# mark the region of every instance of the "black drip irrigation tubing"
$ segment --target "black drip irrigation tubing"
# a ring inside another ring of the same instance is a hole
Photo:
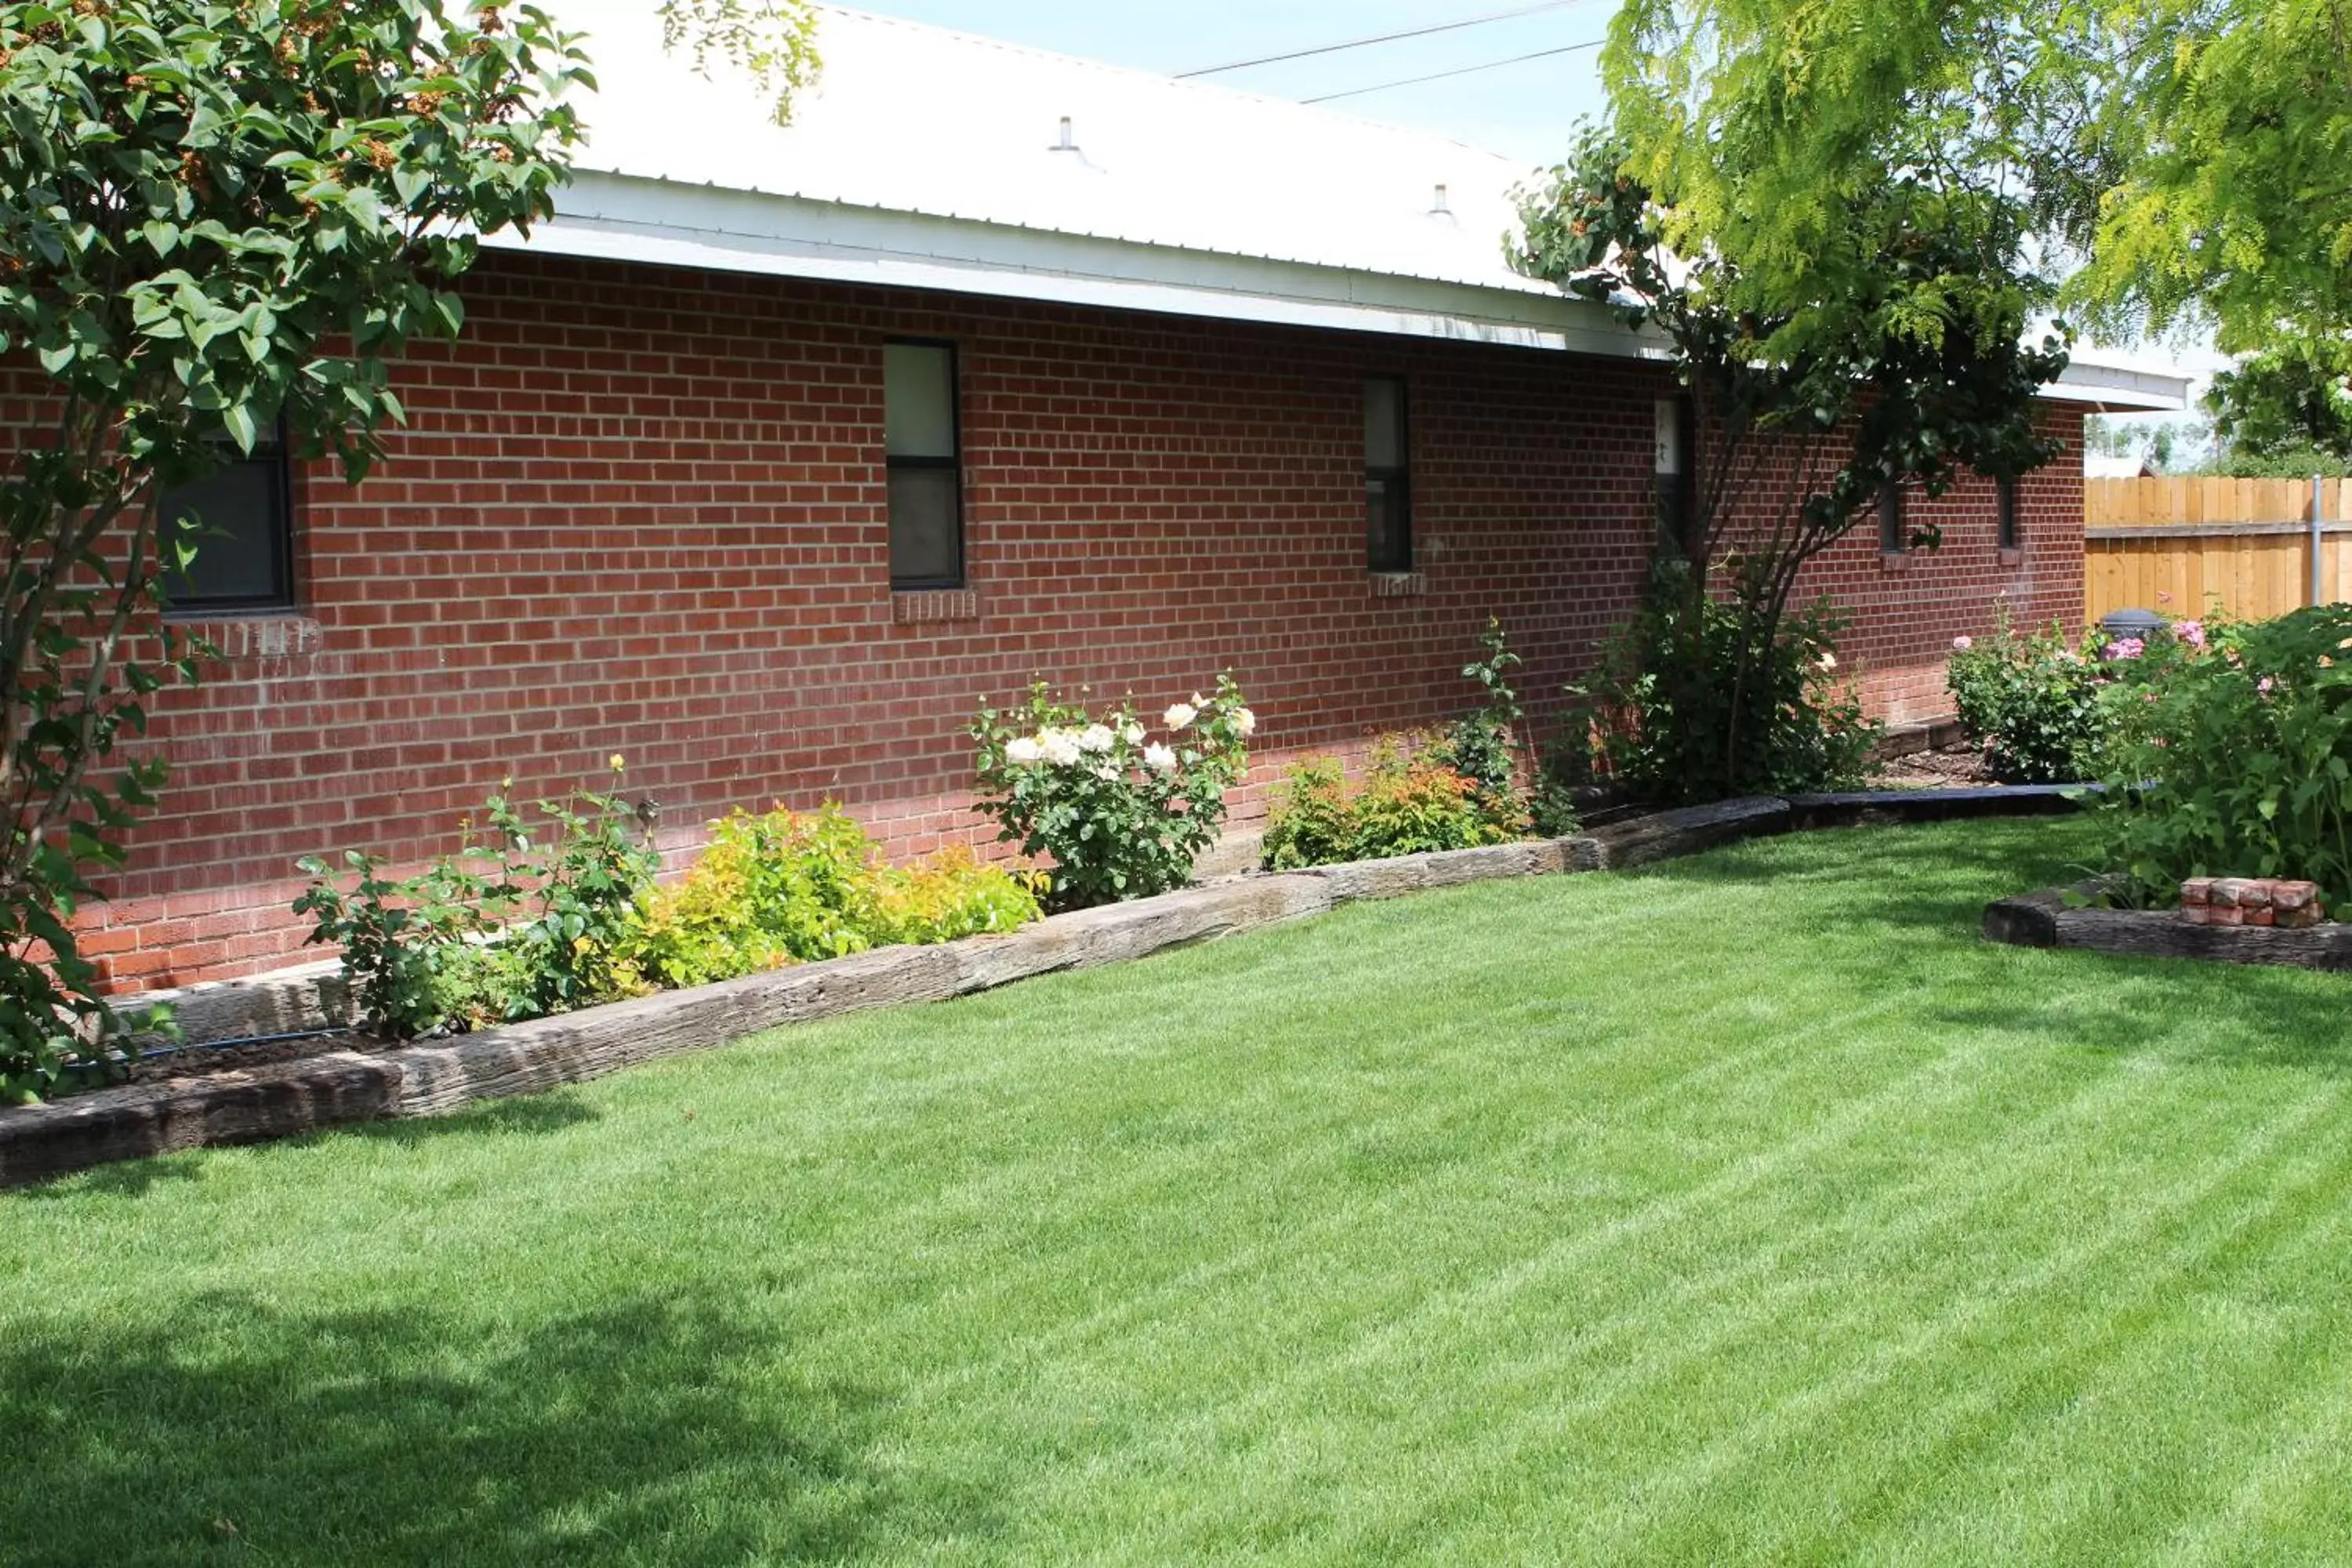
[[[87,1074],[99,1073],[116,1067],[194,1054],[299,1041],[348,1033],[343,1027],[328,1026],[300,1030],[154,1047],[142,1050],[135,1058],[125,1056],[116,1059],[76,1060],[64,1064],[64,1071]]]

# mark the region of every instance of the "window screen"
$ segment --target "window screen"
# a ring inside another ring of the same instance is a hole
[[[1900,553],[1908,550],[1909,542],[1903,487],[1898,480],[1889,479],[1881,486],[1879,503],[1880,541],[1883,553]]]
[[[951,344],[892,341],[885,345],[886,439],[890,568],[893,587],[908,589],[960,587],[963,582],[956,362]]]
[[[293,607],[289,464],[281,432],[274,432],[247,455],[238,454],[210,475],[167,493],[162,503],[162,544],[168,552],[181,519],[194,521],[195,554],[186,570],[167,569],[163,581],[165,601],[172,611],[203,613],[229,610],[279,610]]]
[[[2004,478],[1997,480],[1997,542],[2000,549],[2013,549],[2019,547],[2021,541],[2018,482],[2014,478]]]
[[[1403,381],[1393,378],[1371,378],[1364,384],[1365,447],[1368,565],[1372,572],[1405,572],[1412,567],[1412,517],[1406,389]]]

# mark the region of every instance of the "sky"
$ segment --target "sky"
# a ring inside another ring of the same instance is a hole
[[[847,0],[858,8],[1169,75],[1413,28],[1529,10],[1535,0]],[[1577,117],[1599,112],[1603,104],[1592,48],[1335,100],[1329,108],[1436,132],[1538,166],[1564,158]],[[1204,81],[1295,100],[1358,89],[1598,41],[1614,8],[1613,0],[1570,0],[1505,19],[1424,37],[1208,76]]]

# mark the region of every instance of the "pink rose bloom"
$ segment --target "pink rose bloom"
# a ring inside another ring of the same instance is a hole
[[[2200,621],[2189,620],[2179,623],[2175,629],[2179,639],[2193,647],[2202,650],[2208,646],[2207,633]]]
[[[1955,637],[1952,642],[1952,647],[1955,651],[1967,651],[1973,647],[1973,640],[1971,637],[1965,635]]]
[[[2126,637],[2106,644],[2102,650],[2102,658],[2111,661],[2136,658],[2141,656],[2145,650],[2144,640],[2137,637]]]
[[[2265,675],[2259,681],[2257,687],[2258,692],[2266,696],[2273,691],[2275,685],[2273,678]]]

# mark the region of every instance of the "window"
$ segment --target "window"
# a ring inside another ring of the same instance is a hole
[[[1371,378],[1364,383],[1365,452],[1368,567],[1376,574],[1410,572],[1412,563],[1406,387],[1400,378]]]
[[[955,351],[951,344],[894,340],[884,344],[886,446],[890,576],[895,590],[961,588],[964,576]]]
[[[1693,402],[1687,395],[1656,399],[1654,409],[1654,473],[1660,536],[1685,558],[1694,552],[1692,534],[1696,507],[1695,447],[1696,415]]]
[[[1996,480],[1997,544],[2000,550],[2019,549],[2021,543],[2018,484],[2014,478],[2003,478]]]
[[[282,427],[269,432],[247,456],[230,449],[230,459],[209,475],[166,494],[161,505],[162,539],[167,551],[180,519],[195,522],[194,556],[186,571],[166,570],[163,584],[166,602],[173,612],[204,614],[234,611],[278,611],[294,607],[289,469]]]
[[[1909,547],[1903,486],[1899,480],[1889,479],[1882,484],[1879,501],[1880,542],[1882,552],[1891,554],[1906,552]]]

